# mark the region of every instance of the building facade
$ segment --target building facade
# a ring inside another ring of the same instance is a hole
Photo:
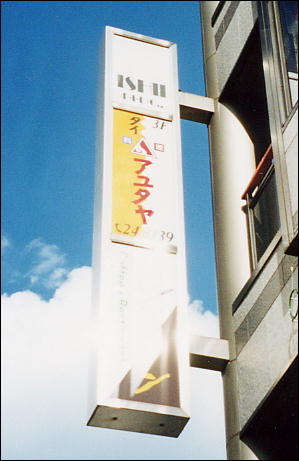
[[[223,373],[227,447],[228,459],[298,459],[297,413],[298,295],[297,287],[298,241],[298,100],[297,96],[298,78],[298,42],[297,2],[289,1],[203,1],[200,2],[207,97],[214,99],[215,111],[209,124],[209,132],[218,300],[221,338],[229,341],[230,361]]]

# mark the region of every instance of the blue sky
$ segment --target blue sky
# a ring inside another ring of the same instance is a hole
[[[78,397],[85,393],[87,327],[84,323],[89,300],[92,235],[97,82],[99,66],[98,48],[105,25],[175,42],[178,46],[180,90],[205,95],[202,61],[199,2],[187,1],[28,1],[3,1],[2,6],[2,291],[5,347],[4,416],[3,459],[225,459],[221,381],[217,373],[191,369],[194,416],[179,439],[175,441],[158,437],[85,427],[86,415],[80,416],[86,398]],[[196,333],[211,336],[217,335],[217,311],[207,132],[206,126],[182,120],[182,139],[188,282],[192,328]],[[20,441],[14,438],[20,408],[31,415],[22,429],[18,428]],[[71,375],[77,383],[77,395],[73,389],[75,403],[62,397],[67,391]],[[47,389],[53,401],[61,402],[64,418],[50,406],[41,389]],[[65,416],[70,406],[78,421],[75,429]],[[74,354],[79,357],[83,372],[78,376]],[[62,356],[68,361],[70,370],[65,376]],[[32,382],[40,383],[41,388],[34,394]],[[58,370],[61,375],[61,390],[57,382]],[[60,349],[52,349],[53,341],[60,345]],[[44,367],[44,356],[52,365]],[[58,431],[56,425],[58,419],[63,427]],[[72,350],[67,350],[71,342],[76,342]],[[53,328],[50,332],[45,317]],[[50,421],[44,428],[41,422]],[[117,443],[123,443],[121,451]]]

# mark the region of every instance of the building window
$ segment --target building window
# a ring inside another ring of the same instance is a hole
[[[277,15],[278,13],[280,20],[280,32],[283,44],[282,51],[282,55],[283,55],[289,88],[291,105],[293,107],[298,99],[298,3],[293,1],[279,1],[274,3],[278,9]]]
[[[272,1],[268,2],[257,2],[258,6],[260,20],[265,22],[265,28],[269,31],[266,34],[266,40],[265,57],[268,58],[266,49],[268,46],[273,49],[273,55],[275,71],[275,76],[279,101],[281,121],[283,125],[298,100],[298,6],[297,2],[291,1]]]
[[[256,23],[240,55],[220,96],[220,102],[233,112],[243,125],[254,145],[256,165],[257,165],[265,153],[268,147],[271,143],[271,138],[267,100],[260,37],[258,24]]]
[[[241,198],[246,201],[246,205],[245,209],[247,218],[248,233],[250,246],[251,266],[254,269],[270,244],[280,227],[280,222],[276,184],[275,177],[273,159],[272,146],[270,145],[259,163],[255,172]]]
[[[249,251],[252,271],[254,270],[273,239],[280,228],[280,224],[275,172],[272,149],[269,116],[260,37],[258,23],[256,23],[230,76],[220,96],[220,102],[230,109],[242,123],[254,146],[256,169],[242,196],[246,204],[243,208],[246,214],[248,229]]]
[[[281,226],[281,236],[285,253],[293,254],[296,250],[295,240],[297,231],[292,198],[293,188],[291,183],[292,179],[290,175],[290,157],[287,156],[284,133],[297,110],[298,64],[297,32],[298,16],[298,9],[297,2],[287,1],[270,1],[266,2],[255,2],[261,40],[263,64],[266,87],[269,118],[277,184],[279,211]]]

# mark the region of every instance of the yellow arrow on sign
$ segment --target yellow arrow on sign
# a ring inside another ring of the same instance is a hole
[[[167,373],[157,378],[152,374],[150,373],[148,373],[145,375],[145,379],[149,379],[150,381],[139,387],[135,392],[135,394],[139,394],[147,391],[158,384],[171,376],[169,373]]]

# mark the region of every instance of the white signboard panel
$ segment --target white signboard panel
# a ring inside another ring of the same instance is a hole
[[[174,102],[171,96],[173,93],[173,69],[169,65],[169,47],[157,45],[143,41],[129,39],[125,37],[116,35],[114,38],[114,46],[117,51],[112,56],[112,66],[115,83],[117,79],[117,85],[114,84],[112,97],[119,107],[127,107],[128,104],[138,110],[147,111],[151,114],[167,117],[166,118],[170,117],[174,110]]]
[[[176,46],[171,43],[108,27],[105,34],[105,55],[104,92],[99,121],[98,159],[96,169],[96,182],[93,269],[94,350],[92,368],[91,416],[88,425],[136,431],[177,437],[188,420],[188,387],[189,343],[186,325],[187,303],[180,133],[176,53]]]

